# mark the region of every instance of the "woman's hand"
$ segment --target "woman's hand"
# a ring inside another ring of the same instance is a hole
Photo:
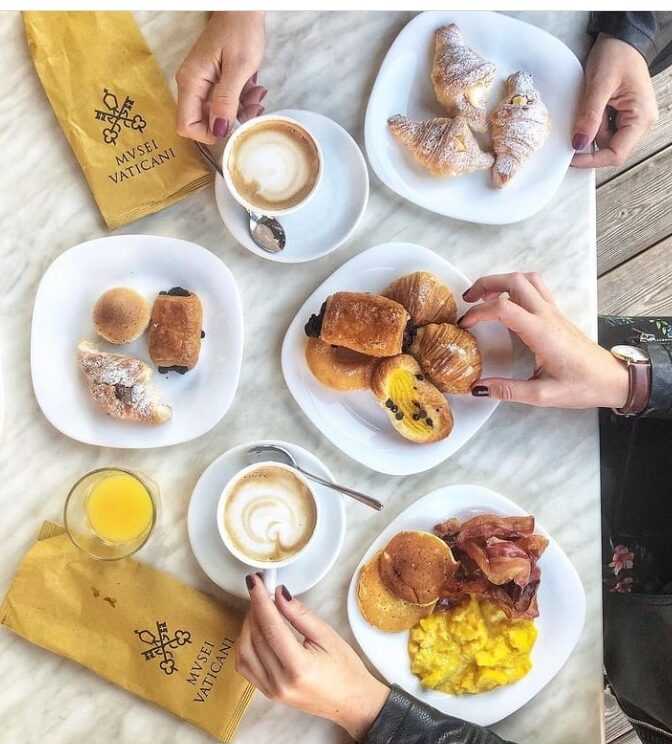
[[[263,55],[265,39],[263,12],[227,12],[214,12],[205,29],[176,74],[178,93],[177,132],[182,136],[209,144],[227,135],[236,119],[242,122],[263,113],[262,101],[267,92],[265,88],[257,84],[256,77]]]
[[[369,673],[353,649],[328,625],[290,595],[284,586],[276,588],[275,602],[270,598],[259,575],[252,574],[246,578],[252,602],[236,648],[236,669],[270,699],[276,700],[311,714],[326,718],[343,727],[356,740],[363,739],[387,699],[389,689]],[[303,636],[303,640],[298,638],[291,628]]]
[[[589,54],[585,71],[583,95],[575,124],[572,145],[578,151],[583,150],[594,140],[600,149],[594,153],[577,152],[572,161],[574,167],[594,168],[623,165],[647,130],[657,121],[658,111],[654,92],[646,61],[636,49],[625,42],[600,33]],[[611,118],[608,107],[613,110]]]
[[[565,408],[624,407],[630,390],[627,368],[609,352],[592,341],[559,312],[548,289],[538,275],[516,273],[487,276],[480,279],[462,296],[468,302],[483,301],[469,309],[459,322],[462,327],[468,329],[483,321],[499,321],[516,334],[535,356],[535,374],[528,380],[513,380],[498,378],[485,378],[475,382],[471,394],[533,405]]]

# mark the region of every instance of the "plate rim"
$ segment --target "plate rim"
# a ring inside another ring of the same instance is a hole
[[[483,10],[426,10],[418,14],[406,23],[391,43],[380,65],[368,98],[364,120],[364,145],[369,163],[374,173],[385,186],[398,196],[423,209],[441,216],[474,224],[497,225],[510,225],[529,219],[549,204],[559,189],[566,175],[566,170],[547,200],[531,211],[514,216],[510,219],[489,219],[487,214],[482,218],[476,219],[451,212],[440,211],[414,198],[408,190],[399,191],[391,182],[381,165],[377,156],[372,157],[371,153],[375,151],[370,144],[375,137],[372,110],[372,103],[378,87],[382,71],[389,63],[392,51],[398,40],[412,25],[419,24],[421,18],[428,15],[444,17],[448,14],[460,15],[465,14],[505,18],[511,22],[532,28],[537,33],[553,40],[553,44],[560,45],[573,59],[579,72],[583,77],[583,66],[571,48],[560,39],[545,29],[528,22],[497,11]]]
[[[223,591],[243,599],[247,597],[243,594],[238,594],[223,587],[210,573],[201,562],[194,547],[195,540],[192,536],[192,505],[195,493],[206,473],[216,468],[222,460],[235,454],[240,450],[248,449],[255,445],[274,444],[286,447],[294,456],[297,450],[303,456],[307,455],[316,461],[330,480],[334,480],[331,471],[317,455],[301,445],[283,440],[277,439],[262,439],[236,445],[223,452],[210,462],[201,473],[191,491],[186,517],[187,529],[187,534],[191,551],[199,567],[207,577],[211,581]],[[317,579],[311,584],[295,594],[301,595],[309,591],[322,581],[331,570],[342,552],[347,526],[347,511],[344,497],[339,495],[338,500],[341,523],[338,540],[338,546]]]
[[[409,511],[417,509],[419,504],[426,500],[444,497],[447,503],[447,509],[450,509],[448,494],[466,488],[479,491],[487,498],[494,497],[508,506],[517,515],[531,514],[513,500],[489,487],[476,483],[457,483],[439,486],[414,501],[388,523],[368,545],[353,572],[347,591],[346,608],[350,629],[359,647],[364,655],[381,676],[386,679],[361,643],[352,618],[356,612],[361,622],[366,622],[359,609],[356,593],[359,574],[363,566],[379,547],[384,536],[398,529],[404,529],[397,524],[403,521]],[[587,611],[587,599],[583,582],[573,562],[555,538],[540,524],[535,515],[535,530],[540,532],[549,539],[549,543],[559,551],[560,558],[571,577],[571,581],[579,590],[580,616],[572,642],[560,664],[546,680],[528,697],[519,702],[505,714],[494,717],[485,717],[476,722],[479,726],[491,726],[511,716],[536,697],[562,670],[570,658],[579,642],[584,631]],[[447,699],[453,700],[459,696],[446,694]]]
[[[213,252],[201,245],[181,238],[137,233],[115,235],[107,235],[87,240],[69,247],[53,259],[40,278],[33,303],[30,327],[30,364],[31,382],[35,399],[42,414],[54,429],[68,438],[86,445],[116,449],[141,450],[173,446],[186,443],[205,435],[221,422],[235,400],[241,376],[244,347],[244,320],[241,296],[235,277],[225,262]],[[45,280],[53,268],[65,262],[72,251],[103,241],[114,240],[126,241],[128,239],[140,239],[152,242],[175,241],[186,245],[191,249],[199,249],[218,261],[233,289],[232,297],[240,327],[239,342],[236,349],[238,361],[231,397],[221,415],[206,429],[197,434],[161,443],[152,442],[137,444],[110,442],[99,437],[84,437],[56,423],[44,407],[42,393],[36,375],[34,360],[36,342],[35,335],[35,319],[38,303],[44,290]]]
[[[364,198],[356,218],[346,234],[328,249],[308,257],[288,258],[281,253],[275,254],[265,252],[256,246],[252,247],[239,241],[234,235],[223,218],[220,202],[224,197],[219,195],[219,190],[226,188],[223,178],[218,172],[215,176],[213,187],[215,194],[215,201],[220,219],[231,237],[236,243],[257,257],[276,263],[287,264],[300,264],[321,259],[343,246],[353,235],[359,226],[366,212],[370,196],[370,178],[367,160],[361,148],[351,134],[338,122],[322,113],[305,109],[286,108],[265,113],[272,115],[290,116],[301,122],[301,116],[307,114],[322,118],[342,132],[345,136],[358,156],[358,163],[364,176],[365,190]],[[306,205],[310,209],[310,204]]]
[[[281,349],[281,366],[285,383],[296,403],[308,421],[334,446],[351,459],[375,472],[398,477],[404,477],[420,474],[439,466],[459,451],[488,422],[499,406],[501,401],[491,399],[492,406],[487,415],[476,431],[455,450],[438,461],[416,469],[383,466],[379,464],[375,466],[343,449],[340,443],[328,433],[307,413],[295,392],[295,386],[289,373],[288,368],[291,363],[290,336],[293,332],[295,324],[300,324],[299,315],[303,309],[321,289],[328,282],[338,273],[351,264],[363,260],[366,255],[375,250],[386,248],[402,246],[410,246],[432,256],[447,265],[468,282],[472,281],[463,273],[461,269],[434,251],[422,245],[405,241],[387,241],[372,246],[348,259],[328,275],[305,299],[292,318],[283,338]],[[508,338],[511,346],[510,332]]]

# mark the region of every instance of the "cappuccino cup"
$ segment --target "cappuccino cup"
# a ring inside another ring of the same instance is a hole
[[[254,464],[242,469],[228,482],[219,499],[216,518],[218,531],[223,542],[231,554],[243,563],[255,569],[263,569],[264,582],[269,592],[274,592],[277,576],[277,569],[287,566],[299,558],[310,544],[315,533],[318,519],[318,506],[313,491],[304,477],[294,469],[282,463],[270,461]]]
[[[322,153],[318,142],[306,127],[295,120],[285,116],[265,115],[248,121],[236,129],[227,141],[222,158],[222,171],[226,186],[236,201],[250,211],[269,216],[287,215],[305,205],[315,193],[322,177],[323,163]]]

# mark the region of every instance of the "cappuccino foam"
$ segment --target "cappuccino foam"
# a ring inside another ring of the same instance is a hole
[[[229,492],[223,512],[224,530],[235,548],[244,556],[254,561],[269,562],[280,561],[290,557],[301,550],[311,538],[315,528],[317,516],[315,504],[312,494],[301,480],[285,469],[268,466],[251,471],[238,480]]]
[[[306,132],[290,123],[279,120],[262,123],[247,130],[235,141],[227,162],[227,167],[235,188],[246,201],[262,209],[286,209],[302,202],[312,190],[319,172],[319,159],[315,145]]]

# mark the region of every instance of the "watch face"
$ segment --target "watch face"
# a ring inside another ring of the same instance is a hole
[[[650,361],[648,356],[641,348],[623,345],[618,345],[611,348],[611,353],[617,358],[630,363],[642,363]]]

